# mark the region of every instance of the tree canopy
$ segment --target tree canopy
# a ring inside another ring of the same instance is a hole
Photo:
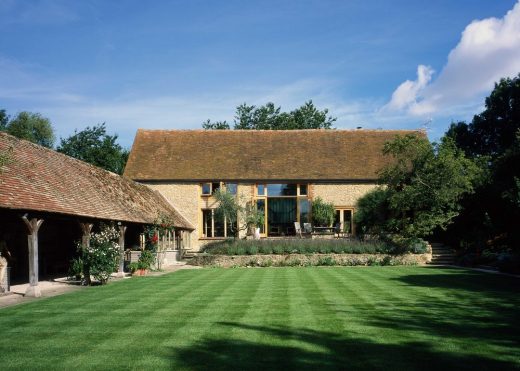
[[[106,133],[105,123],[91,127],[87,127],[81,131],[75,130],[74,134],[65,139],[61,138],[60,144],[57,148],[57,151],[115,173],[122,174],[128,157],[129,152],[116,143],[118,135],[110,135]]]
[[[4,131],[7,129],[7,125],[9,120],[9,116],[7,114],[5,109],[1,109],[0,112],[0,131]]]
[[[21,112],[14,118],[10,120],[5,111],[6,110],[0,110],[0,130],[5,130],[7,133],[22,139],[28,140],[32,142],[49,148],[53,147],[55,139],[54,131],[51,123],[49,119],[44,117],[38,113],[33,113],[25,111]]]
[[[282,130],[305,129],[331,129],[336,119],[328,114],[328,109],[320,110],[316,108],[311,99],[300,107],[290,112],[282,112],[281,107],[277,107],[271,102],[259,107],[253,105],[241,104],[236,109],[234,120],[234,130]],[[202,124],[204,129],[209,130],[227,130],[231,128],[227,121],[217,121],[213,122],[209,119]]]
[[[496,85],[490,96],[485,99],[485,109],[482,113],[475,115],[471,123],[460,122],[452,124],[445,135],[454,139],[458,147],[464,150],[470,157],[488,156],[492,159],[498,157],[514,145],[517,133],[520,129],[520,75],[514,78],[501,79]]]
[[[458,243],[479,248],[490,247],[500,248],[520,246],[520,232],[518,228],[518,220],[520,220],[520,75],[514,78],[501,79],[485,102],[485,110],[474,118],[470,123],[460,122],[452,124],[446,135],[454,140],[456,144],[479,163],[483,176],[475,194],[466,196],[463,201],[463,211],[449,230],[446,237],[450,243]]]
[[[466,158],[463,151],[457,148],[451,139],[445,139],[439,144],[431,144],[428,139],[412,134],[399,136],[394,140],[385,144],[383,152],[395,160],[380,173],[380,183],[384,185],[359,200],[356,221],[363,232],[371,234],[379,234],[390,239],[395,243],[408,246],[415,240],[428,236],[437,228],[446,228],[461,209],[459,202],[463,195],[472,192],[479,171],[474,162]]]

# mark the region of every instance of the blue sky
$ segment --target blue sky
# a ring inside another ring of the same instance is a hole
[[[149,1],[72,1],[0,0],[0,106],[13,115],[22,110],[39,112],[51,119],[58,137],[65,137],[86,126],[106,122],[109,131],[118,133],[123,146],[130,146],[137,128],[180,129],[200,128],[205,119],[232,121],[235,107],[243,102],[259,105],[271,101],[288,111],[312,99],[319,108],[328,108],[338,119],[336,126],[342,130],[357,127],[390,129],[421,128],[426,122],[431,140],[439,138],[452,121],[467,120],[483,109],[483,101],[499,77],[517,75],[520,71],[520,4],[517,0],[385,1]]]

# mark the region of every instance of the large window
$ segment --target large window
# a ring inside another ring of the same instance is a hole
[[[297,184],[268,184],[267,187],[267,196],[273,197],[282,196],[296,196],[297,194]]]
[[[265,224],[261,228],[261,234],[269,236],[286,236],[295,234],[295,222],[305,223],[309,221],[310,213],[310,206],[307,194],[308,190],[307,184],[287,183],[276,183],[271,184],[256,184],[256,199],[257,208],[264,212]]]
[[[223,218],[218,218],[216,214],[214,209],[202,209],[202,225],[201,238],[208,238],[229,237],[233,236],[233,232],[231,229],[231,225]]]

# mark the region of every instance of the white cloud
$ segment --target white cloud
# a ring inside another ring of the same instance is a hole
[[[384,107],[393,110],[403,110],[409,114],[419,116],[449,112],[458,106],[474,105],[476,99],[481,100],[483,93],[488,93],[493,87],[494,83],[503,77],[515,77],[520,71],[520,0],[502,19],[490,18],[474,21],[466,27],[457,46],[449,52],[448,61],[436,79],[430,82],[428,73],[424,73],[431,70],[421,65],[418,69],[418,79],[414,81],[405,81],[394,91],[391,101]],[[424,72],[421,78],[421,68]]]
[[[398,110],[409,107],[410,105],[415,104],[418,96],[431,80],[434,71],[431,67],[423,65],[419,65],[417,69],[417,80],[413,81],[407,80],[400,85],[393,93],[390,102],[384,107],[390,110]]]

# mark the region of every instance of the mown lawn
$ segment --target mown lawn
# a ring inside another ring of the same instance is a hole
[[[493,370],[520,368],[520,279],[457,269],[410,267],[320,267],[316,268],[271,268],[186,270],[158,277],[135,278],[0,310],[0,369],[189,369],[294,369],[445,369]]]

